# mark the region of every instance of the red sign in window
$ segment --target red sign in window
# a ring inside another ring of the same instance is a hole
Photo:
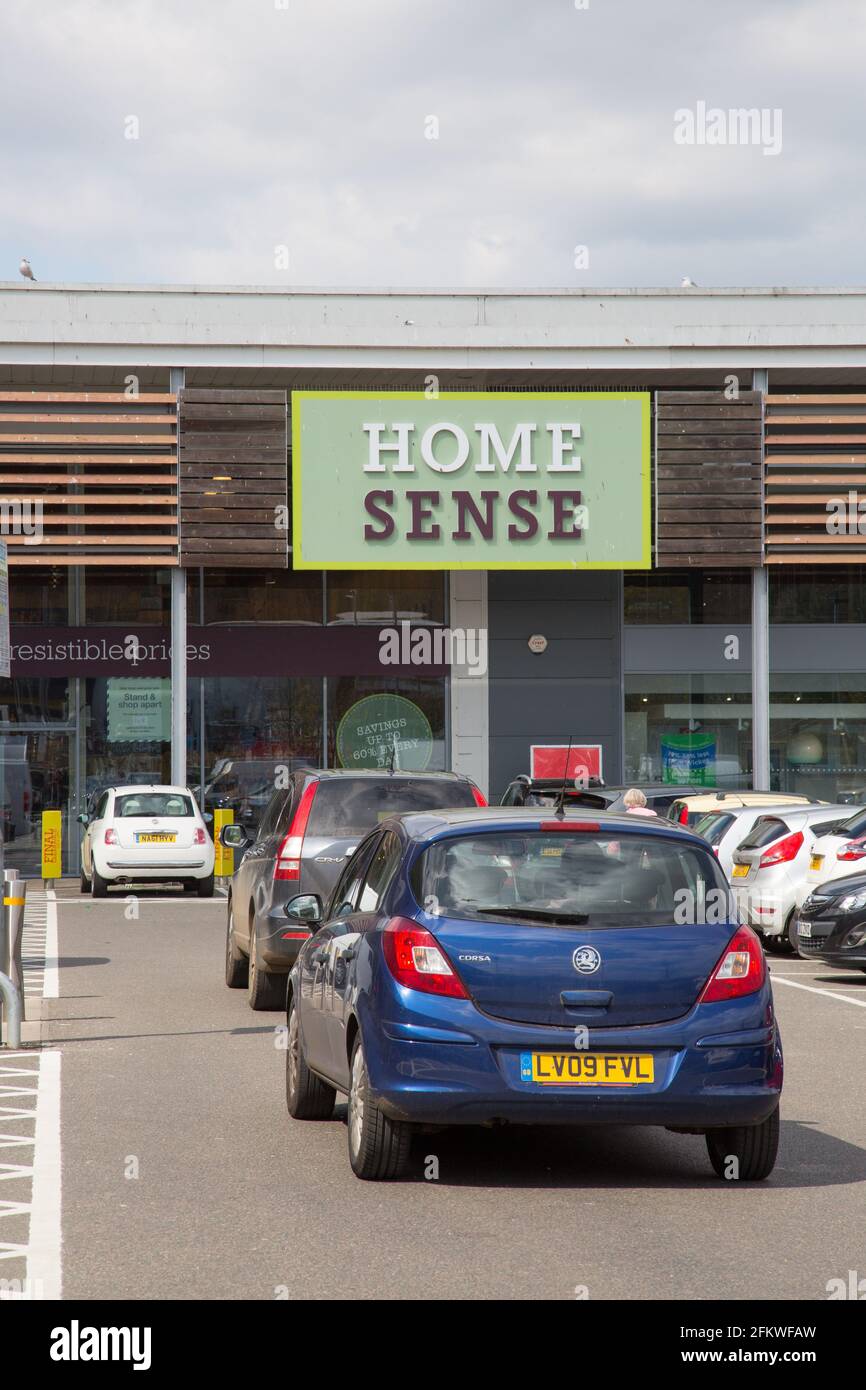
[[[531,745],[530,776],[535,779],[566,778],[572,781],[576,778],[602,778],[602,746],[598,744],[588,745],[572,745],[570,750],[568,744],[546,744],[542,745]]]

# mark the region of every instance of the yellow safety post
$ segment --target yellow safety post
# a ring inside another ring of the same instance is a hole
[[[214,810],[214,836],[215,854],[214,873],[217,878],[232,877],[234,870],[234,851],[221,845],[220,833],[223,826],[232,824],[234,820],[233,811],[229,808],[220,808]]]
[[[47,810],[42,812],[41,876],[44,881],[53,881],[62,877],[62,813],[58,810]]]

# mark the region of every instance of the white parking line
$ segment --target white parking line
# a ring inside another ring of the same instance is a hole
[[[53,889],[46,892],[47,907],[46,914],[45,961],[43,984],[43,998],[59,998],[59,958],[58,935],[58,918],[56,894]]]
[[[37,1297],[54,1301],[61,1297],[62,1278],[61,1255],[61,1117],[60,1094],[61,1056],[59,1051],[42,1051],[36,1102],[30,1225],[26,1256],[27,1288],[38,1291]]]
[[[773,978],[775,982],[782,983],[790,987],[862,1007],[866,1007],[866,998],[852,998],[836,992],[803,984],[796,980],[783,976],[775,975]]]

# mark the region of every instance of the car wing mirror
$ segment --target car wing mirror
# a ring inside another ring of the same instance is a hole
[[[300,922],[310,927],[316,927],[321,923],[323,915],[323,906],[322,899],[316,894],[303,894],[295,896],[287,901],[284,907],[284,912],[287,918],[294,922]]]
[[[80,813],[76,818],[78,822],[84,826],[87,826],[89,823],[89,818],[86,813]]]
[[[241,824],[232,823],[221,827],[219,835],[220,844],[226,848],[240,850],[244,849],[249,842],[245,829]]]

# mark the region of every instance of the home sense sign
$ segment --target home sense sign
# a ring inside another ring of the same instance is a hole
[[[442,393],[432,398],[423,393],[310,392],[292,393],[293,447],[293,564],[296,569],[596,569],[647,568],[650,563],[650,399],[648,393]]]

